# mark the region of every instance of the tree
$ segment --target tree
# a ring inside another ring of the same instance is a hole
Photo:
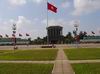
[[[32,44],[32,42],[31,38],[28,38],[29,44]]]
[[[47,44],[47,36],[45,37],[43,37],[43,44]]]
[[[43,39],[39,37],[37,37],[37,38],[33,40],[33,44],[43,44]]]
[[[65,36],[65,43],[72,43],[74,40],[71,32],[67,32],[69,33]]]
[[[87,32],[83,31],[85,32],[81,31],[80,30],[79,37],[81,39],[82,39],[87,36]]]

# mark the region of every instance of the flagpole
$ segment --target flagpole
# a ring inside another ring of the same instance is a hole
[[[48,18],[49,20],[48,15],[48,10],[50,10],[55,13],[57,12],[57,8],[53,5],[49,3],[48,2],[47,0],[47,44],[49,44],[49,36],[48,32],[49,22]]]
[[[49,44],[49,40],[48,33],[48,0],[47,1],[47,44]]]

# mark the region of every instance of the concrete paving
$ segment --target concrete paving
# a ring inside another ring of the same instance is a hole
[[[56,60],[54,66],[52,73],[53,74],[75,74],[66,56],[63,50],[64,49],[59,49]]]
[[[45,64],[52,64],[56,62],[54,61],[10,61],[4,60],[0,60],[0,63],[32,63]]]
[[[100,43],[95,44],[97,43],[94,44],[94,43],[91,44],[79,44],[77,45],[81,48],[100,48]],[[17,45],[19,49],[32,49],[36,48],[39,49],[42,47],[40,46],[46,46],[44,45],[28,45],[30,46],[24,45]],[[76,48],[76,44],[56,44],[54,45],[58,48]],[[13,50],[14,46],[0,46],[0,50]],[[43,49],[44,49],[44,48],[43,47]]]
[[[73,63],[100,63],[100,59],[97,59],[93,60],[71,60],[68,62]]]

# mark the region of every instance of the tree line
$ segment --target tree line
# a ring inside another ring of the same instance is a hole
[[[62,41],[60,41],[64,44],[71,44],[75,42],[76,41],[80,41],[80,39],[82,39],[87,36],[87,32],[83,31],[80,31],[77,35],[75,31],[72,32],[68,32],[65,36],[63,34],[62,39]],[[36,39],[32,40],[30,40],[30,44],[47,44],[47,36],[46,36],[42,38],[38,37]]]

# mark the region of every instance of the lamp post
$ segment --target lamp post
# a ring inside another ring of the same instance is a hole
[[[17,49],[16,44],[16,24],[13,24],[12,29],[13,34],[12,32],[13,40],[14,49]]]
[[[75,34],[76,46],[78,49],[78,33],[79,21],[75,21],[74,24],[75,30]]]

